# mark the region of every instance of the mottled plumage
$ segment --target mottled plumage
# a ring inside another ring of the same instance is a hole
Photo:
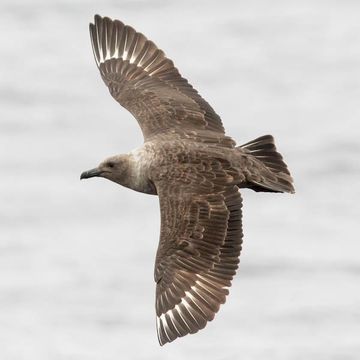
[[[241,208],[242,204],[239,188],[247,187],[257,191],[294,192],[290,174],[280,154],[276,150],[272,136],[267,135],[238,147],[235,141],[226,135],[220,118],[211,107],[180,74],[170,59],[143,35],[119,21],[96,15],[94,24],[89,25],[95,59],[102,77],[112,96],[136,118],[141,128],[144,138],[143,146],[127,154],[113,156],[107,159],[94,169],[83,173],[80,178],[102,176],[134,190],[159,196],[161,219],[160,241],[156,257],[155,269],[157,329],[159,341],[161,345],[205,327],[206,323],[211,320],[224,302],[238,265],[242,242]]]

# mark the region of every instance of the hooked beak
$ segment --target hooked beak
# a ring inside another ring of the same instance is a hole
[[[101,169],[95,168],[87,171],[85,171],[83,172],[80,177],[80,180],[85,179],[87,179],[93,177],[100,176],[102,173]]]

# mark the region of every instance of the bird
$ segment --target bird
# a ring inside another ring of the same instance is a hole
[[[248,188],[258,192],[294,193],[293,180],[281,154],[277,150],[272,135],[265,135],[239,146],[225,131],[220,117],[180,73],[165,53],[143,35],[121,21],[95,15],[94,20],[89,26],[93,52],[98,69],[113,98],[133,115],[141,128],[144,140],[143,145],[128,153],[111,156],[103,161],[95,168],[82,173],[80,179],[101,177],[141,193],[157,195],[159,199],[161,223],[160,238],[155,260],[154,277],[156,285],[155,305],[157,334],[160,345],[164,345],[188,334],[193,334],[204,328],[213,319],[229,293],[230,285],[238,268],[243,239],[242,222],[242,198],[239,189]]]

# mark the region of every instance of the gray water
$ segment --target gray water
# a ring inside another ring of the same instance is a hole
[[[0,360],[221,359],[277,359],[355,360],[360,358],[360,294],[359,193],[360,5],[358,1],[263,0],[247,1],[129,1],[56,0],[14,1],[2,0],[0,7],[0,296]],[[154,40],[175,62],[178,68],[213,106],[222,118],[228,133],[241,143],[267,133],[274,135],[295,179],[296,195],[263,194],[244,190],[244,247],[239,271],[226,304],[205,330],[160,348],[157,342],[155,327],[153,265],[159,231],[158,199],[131,191],[101,179],[79,182],[79,174],[109,155],[128,151],[141,145],[142,136],[135,120],[111,98],[100,77],[91,53],[88,24],[95,13],[121,19]]]

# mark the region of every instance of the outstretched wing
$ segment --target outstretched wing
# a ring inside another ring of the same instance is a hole
[[[158,49],[154,43],[148,40],[145,36],[119,21],[96,15],[94,24],[90,24],[90,32],[95,59],[105,83],[109,88],[110,93],[118,102],[135,116],[142,130],[145,141],[156,134],[167,132],[174,132],[180,134],[203,132],[209,137],[209,132],[214,132],[218,136],[225,133],[220,118],[211,107],[186,80],[180,74],[171,60],[166,57],[162,50]]]
[[[206,323],[214,318],[215,314],[224,302],[238,265],[242,241],[241,208],[241,197],[237,187],[232,185],[227,187],[216,187],[216,192],[210,193],[199,187],[193,186],[182,188],[181,184],[156,184],[160,200],[161,218],[161,232],[155,267],[157,328],[159,343],[163,345],[189,333],[194,333],[205,327]]]

